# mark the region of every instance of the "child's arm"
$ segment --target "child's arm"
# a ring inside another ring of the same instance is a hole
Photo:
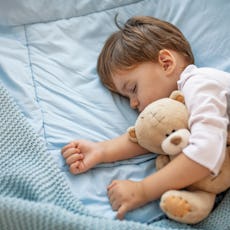
[[[127,133],[124,134],[113,139],[101,142],[93,142],[85,140],[78,140],[74,141],[63,147],[62,152],[63,157],[64,157],[66,162],[69,166],[71,173],[75,174],[82,173],[88,170],[93,167],[97,164],[102,163],[108,163],[131,158],[148,152],[137,144],[130,141]]]
[[[108,195],[113,209],[118,211],[117,217],[122,220],[127,212],[137,208],[144,205],[149,202],[160,198],[161,195],[165,192],[172,189],[181,189],[195,182],[200,180],[210,174],[210,170],[202,166],[189,158],[183,154],[181,154],[163,168],[155,173],[152,174],[139,182],[135,182],[128,180],[116,180],[111,183],[108,187]]]
[[[136,143],[133,142],[129,140],[129,135],[130,134],[126,133],[116,138],[106,141],[99,143],[103,146],[102,149],[103,149],[102,156],[102,161],[100,162],[104,163],[115,162],[115,161],[128,159],[148,152],[148,151]]]

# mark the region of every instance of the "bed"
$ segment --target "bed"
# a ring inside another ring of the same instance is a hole
[[[0,1],[0,50],[0,159],[1,171],[0,180],[0,229],[70,229],[172,229],[221,229],[225,230],[230,229],[230,191],[226,192],[217,206],[206,220],[192,226],[174,222],[166,218],[160,210],[157,201],[128,213],[124,221],[115,220],[116,213],[111,209],[106,192],[107,185],[114,179],[124,179],[139,180],[154,172],[155,155],[151,153],[131,159],[108,164],[101,164],[86,173],[75,176],[70,174],[60,152],[61,148],[73,139],[88,139],[94,141],[106,140],[122,134],[136,119],[137,113],[131,110],[126,99],[112,93],[102,86],[96,71],[97,57],[106,38],[117,29],[113,19],[118,13],[118,21],[122,24],[130,17],[136,15],[148,15],[160,18],[171,22],[180,28],[190,42],[194,53],[197,65],[214,67],[230,72],[230,1],[204,0],[199,1],[183,0],[103,0],[99,1],[87,0],[71,0],[67,1],[55,0],[10,0],[6,2]]]

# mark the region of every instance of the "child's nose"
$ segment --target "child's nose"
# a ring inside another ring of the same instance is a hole
[[[139,104],[137,99],[133,98],[135,99],[130,99],[130,107],[133,109],[137,109]]]

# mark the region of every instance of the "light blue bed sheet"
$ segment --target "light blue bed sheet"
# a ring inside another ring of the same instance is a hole
[[[114,16],[119,13],[118,19],[120,23],[124,22],[130,17],[136,15],[150,15],[172,22],[180,28],[191,43],[198,66],[210,66],[225,70],[230,72],[230,33],[229,29],[230,17],[230,2],[226,0],[205,0],[197,1],[183,0],[144,0],[114,1],[110,0],[96,1],[91,0],[51,1],[22,1],[10,0],[5,3],[0,2],[0,71],[1,81],[15,98],[21,110],[34,128],[46,142],[47,150],[55,159],[73,192],[93,214],[110,218],[115,218],[116,212],[112,211],[106,192],[107,185],[114,179],[124,179],[139,180],[154,172],[154,154],[149,154],[132,159],[109,164],[102,164],[86,173],[75,176],[70,174],[60,154],[60,149],[72,139],[88,139],[94,141],[106,140],[117,136],[125,132],[127,128],[133,124],[137,116],[136,112],[131,110],[127,100],[111,93],[102,86],[96,72],[96,60],[105,40],[111,33],[117,29],[114,23]],[[126,219],[147,223],[151,222],[163,216],[158,205],[158,200],[127,214]]]

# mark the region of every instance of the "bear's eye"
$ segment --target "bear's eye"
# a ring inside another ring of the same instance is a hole
[[[171,135],[170,134],[174,133],[176,130],[175,129],[171,131],[172,132],[168,134],[168,132],[165,136],[167,137]]]

